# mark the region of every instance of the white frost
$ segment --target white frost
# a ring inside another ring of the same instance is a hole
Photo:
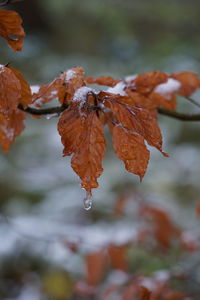
[[[9,129],[5,126],[1,126],[0,128],[5,135],[8,139],[12,139],[14,135],[14,129],[12,128]]]
[[[1,64],[0,65],[0,73],[4,72],[5,71],[4,67],[5,69],[5,66]]]
[[[95,92],[95,90],[91,88],[84,86],[80,88],[76,90],[76,91],[72,99],[72,102],[80,102],[81,107],[84,103],[85,103],[87,94],[90,92],[96,93]]]
[[[172,78],[169,78],[167,81],[167,82],[160,84],[155,87],[154,92],[162,95],[169,95],[175,92],[180,88],[181,84],[180,82]]]
[[[122,96],[125,96],[126,94],[124,90],[124,89],[126,86],[124,82],[121,81],[118,83],[113,87],[108,88],[106,91],[106,92],[114,94],[118,94]]]
[[[75,77],[76,76],[76,72],[74,70],[70,69],[66,72],[65,73],[65,80],[68,81]]]
[[[55,90],[51,92],[51,96],[57,96],[57,91]]]
[[[32,94],[37,93],[39,91],[40,87],[39,85],[33,85],[31,86],[30,86]]]
[[[136,79],[137,78],[137,74],[132,74],[134,75],[129,75],[124,78],[125,82],[129,83],[130,82]]]

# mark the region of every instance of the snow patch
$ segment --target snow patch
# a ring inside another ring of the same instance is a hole
[[[39,91],[40,87],[39,85],[33,85],[31,86],[30,86],[32,94],[37,93]]]
[[[113,87],[108,88],[106,91],[106,92],[114,94],[118,94],[122,96],[125,96],[126,95],[126,91],[125,93],[124,89],[126,86],[124,82],[121,81],[118,83]]]
[[[11,140],[12,138],[13,140],[14,134],[14,129],[12,128],[9,129],[5,126],[1,126],[0,128],[7,138]]]
[[[0,65],[0,73],[3,73],[5,70],[5,66],[1,64]]]
[[[161,95],[167,95],[171,94],[175,92],[181,87],[181,83],[178,81],[172,78],[169,78],[167,81],[167,82],[160,84],[156,86],[153,92],[156,93],[160,94]]]
[[[125,82],[130,83],[128,82],[134,81],[137,77],[139,75],[136,74],[132,74],[134,75],[129,75],[124,78]]]
[[[75,76],[76,78],[76,72],[74,70],[70,69],[66,72],[65,73],[65,80],[68,81],[74,78]]]
[[[91,88],[84,86],[80,88],[76,90],[76,91],[72,99],[72,102],[80,102],[80,103],[81,108],[84,104],[86,100],[86,98],[89,92],[95,93],[95,90]]]
[[[35,108],[35,107],[39,107],[43,105],[44,101],[45,100],[41,97],[37,99],[31,104],[28,106]]]
[[[51,92],[51,96],[57,96],[57,93],[59,93],[55,90]]]

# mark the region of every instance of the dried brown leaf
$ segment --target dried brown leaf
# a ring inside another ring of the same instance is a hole
[[[22,22],[22,20],[20,16],[17,12],[5,10],[0,10],[0,35],[6,39],[9,45],[12,49],[16,51],[20,51],[22,49],[23,41],[25,34],[23,27],[21,26]]]
[[[102,250],[99,251],[91,253],[88,254],[85,259],[86,265],[86,280],[87,284],[94,286],[99,285],[103,277],[105,270],[107,262],[107,257],[106,253]]]
[[[134,81],[135,91],[141,94],[146,95],[147,95],[152,92],[155,87],[159,84],[163,83],[167,81],[168,77],[165,73],[158,71],[150,71],[152,72],[147,72],[143,74],[137,76],[135,80]]]
[[[63,154],[66,155],[70,155],[76,151],[77,151],[80,143],[80,137],[84,129],[84,126],[85,118],[81,117],[78,111],[76,110],[72,107],[71,107],[64,111],[59,120],[58,125],[58,131],[61,136],[61,140],[64,146]]]
[[[19,101],[23,106],[25,108],[30,104],[32,100],[31,97],[31,90],[30,86],[19,71],[13,68],[9,67],[9,68],[14,74],[19,81],[21,86],[21,99],[20,97]]]
[[[196,73],[184,71],[185,72],[173,73],[169,76],[177,80],[181,83],[181,86],[178,92],[178,93],[184,97],[187,97],[191,95],[196,89],[200,87],[200,82],[197,74]]]
[[[113,145],[116,155],[124,162],[126,170],[130,172],[139,176],[142,181],[142,179],[146,171],[150,155],[149,151],[146,147],[144,143],[144,138],[138,134],[135,134],[125,130],[124,128],[118,126],[114,126],[112,129],[112,137]]]
[[[3,66],[0,66],[0,112],[4,112],[12,109],[16,109],[20,101],[21,97],[21,86],[20,82],[11,69]]]
[[[3,149],[4,151],[8,151],[16,136],[17,136],[23,131],[24,127],[25,127],[23,122],[25,118],[25,113],[21,111],[16,109],[17,110],[12,110],[6,113],[0,113],[0,145]]]
[[[121,81],[122,80],[112,78],[111,76],[100,76],[95,78],[95,77],[90,76],[90,77],[85,78],[85,82],[88,84],[92,84],[103,85],[112,87],[116,85],[117,83]]]
[[[85,121],[84,128],[80,140],[79,146],[72,158],[71,163],[72,167],[82,180],[81,185],[87,192],[91,194],[91,189],[98,187],[97,179],[101,174],[103,170],[102,165],[102,160],[104,156],[106,146],[105,143],[105,139],[103,133],[103,126],[101,122],[96,114],[96,112],[92,111],[88,115]]]

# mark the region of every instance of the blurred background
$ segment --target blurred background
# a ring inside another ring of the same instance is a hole
[[[114,155],[109,134],[107,136],[107,151],[104,163],[104,172],[99,180],[99,188],[94,191],[94,202],[91,211],[85,211],[83,205],[84,191],[80,189],[79,179],[70,168],[70,158],[63,158],[60,138],[56,130],[57,118],[47,119],[34,119],[28,116],[25,130],[8,153],[1,153],[0,162],[0,300],[29,300],[122,299],[122,294],[130,284],[137,285],[138,281],[151,290],[155,290],[162,285],[166,295],[171,294],[171,298],[164,298],[164,294],[154,299],[200,299],[200,222],[198,213],[200,200],[200,141],[199,137],[200,123],[182,122],[159,115],[159,122],[164,138],[164,150],[170,154],[170,158],[166,158],[152,148],[150,166],[141,184],[137,177],[126,172],[123,165]],[[23,24],[26,34],[23,50],[19,53],[13,52],[1,37],[0,42],[1,65],[10,62],[12,66],[20,70],[31,85],[40,85],[49,81],[58,76],[60,72],[75,66],[82,66],[88,76],[110,75],[117,78],[153,70],[158,70],[170,73],[185,70],[200,73],[200,2],[196,0],[100,0],[25,0],[5,7],[19,12],[24,20]],[[198,112],[200,108],[194,107],[180,97],[178,111]],[[200,96],[197,92],[192,98],[200,101]],[[114,288],[109,294],[109,287]]]

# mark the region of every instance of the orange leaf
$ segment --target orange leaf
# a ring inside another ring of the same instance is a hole
[[[22,20],[20,16],[17,12],[4,10],[0,10],[0,35],[6,39],[9,45],[13,50],[18,51],[22,49],[23,40],[25,35],[24,28],[20,25],[22,24]]]
[[[63,82],[63,87],[64,88],[60,89],[59,98],[60,103],[68,103],[68,99],[69,101],[73,96],[76,90],[80,88],[85,85],[84,80],[84,72],[83,68],[79,67],[75,67],[75,68],[70,69],[62,74],[60,76]]]
[[[153,92],[148,96],[148,97],[156,107],[161,107],[166,109],[175,110],[176,108],[177,100],[174,92],[170,95],[161,95],[157,93]]]
[[[118,246],[116,245],[110,245],[108,249],[108,252],[111,264],[113,268],[121,270],[125,272],[128,270],[128,264],[126,252],[127,249],[127,245]]]
[[[95,84],[109,86],[113,87],[114,86],[119,82],[122,80],[115,79],[110,76],[100,76],[95,78],[95,77],[90,76],[90,77],[85,78],[85,82],[88,84]]]
[[[191,95],[196,89],[200,87],[200,82],[197,74],[193,73],[194,72],[190,72],[184,71],[186,72],[173,73],[169,76],[177,80],[181,83],[181,86],[179,90],[179,94],[183,96],[183,97],[187,97]]]
[[[181,292],[171,290],[171,291],[166,292],[163,299],[166,300],[183,300],[188,298],[189,297],[185,297],[187,296]]]
[[[134,82],[136,92],[146,95],[152,92],[155,87],[159,84],[166,82],[168,77],[165,73],[158,71],[150,71],[152,72],[147,72],[143,74],[137,76]]]
[[[125,130],[124,128],[116,126],[115,125],[112,129],[112,137],[114,149],[116,154],[119,158],[120,159],[124,161],[125,166],[126,170],[130,172],[139,176],[142,181],[142,179],[146,171],[149,159],[150,154],[144,143],[144,138],[138,134],[134,134],[130,132]]]
[[[98,186],[97,179],[101,174],[103,170],[102,165],[102,160],[104,156],[106,144],[105,146],[105,139],[103,133],[103,127],[101,122],[96,114],[96,112],[92,111],[88,115],[85,121],[84,129],[80,138],[80,142],[78,148],[74,154],[72,158],[71,163],[72,167],[82,180],[81,184],[84,189],[91,195],[91,188],[95,188]]]
[[[150,300],[151,294],[151,293],[147,288],[143,286],[139,286],[138,290],[139,288],[139,300]]]
[[[131,111],[135,114],[134,121],[134,129],[145,138],[149,145],[157,148],[164,156],[168,156],[167,154],[162,151],[162,137],[160,129],[157,122],[156,116],[156,112],[154,112],[154,114],[149,113],[149,111],[145,109],[136,108],[132,108]]]
[[[129,105],[125,105],[124,103],[120,103],[119,101],[109,101],[109,104],[118,124],[122,124],[124,127],[130,131],[137,133],[142,136],[147,141],[150,146],[154,146],[155,147],[165,155],[167,156],[166,154],[162,152],[162,136],[156,119],[156,115],[157,115],[156,111],[151,111],[151,113],[147,110],[143,108],[133,107]]]
[[[19,110],[10,110],[12,111],[5,113],[7,114],[0,113],[0,145],[3,149],[4,151],[8,151],[10,147],[14,140],[14,138],[20,134],[24,128],[24,126],[23,122],[25,118],[25,113]]]
[[[19,101],[23,106],[24,108],[28,106],[31,102],[32,101],[31,96],[31,90],[29,85],[19,71],[13,68],[9,67],[8,67],[14,74],[19,81],[20,81],[21,87],[21,97]]]
[[[58,77],[54,79],[51,83],[41,86],[38,92],[33,94],[33,98],[32,103],[36,105],[36,106],[40,106],[45,103],[51,101],[56,98],[59,98],[60,103],[68,103],[68,102],[73,96],[76,90],[81,87],[84,86],[84,79],[83,81],[84,74],[84,70],[80,67],[75,67],[64,72]]]
[[[107,260],[107,256],[105,252],[103,251],[99,251],[97,252],[91,253],[87,255],[85,259],[86,263],[86,280],[87,284],[95,286],[99,284],[101,281],[103,277],[105,271]]]
[[[59,120],[58,125],[58,129],[59,133],[61,136],[61,140],[64,146],[63,154],[66,155],[70,155],[75,152],[78,148],[80,143],[80,137],[83,131],[85,118],[81,117],[78,111],[73,108],[75,107],[69,107],[68,109],[64,111]]]
[[[200,216],[200,202],[198,202],[196,208],[196,214],[199,219]]]
[[[165,248],[169,248],[171,242],[174,237],[179,237],[180,235],[180,231],[172,222],[170,218],[166,212],[160,209],[158,209],[152,206],[146,205],[142,207],[142,211],[141,211],[143,215],[149,216],[152,218],[151,223],[152,225],[153,223],[154,229],[155,237],[160,244],[162,246]]]
[[[59,88],[62,86],[62,81],[60,77],[58,77],[50,83],[45,85],[41,86],[38,92],[33,94],[32,103],[33,104],[37,107],[39,107],[43,104],[51,101],[57,97],[58,95]]]
[[[147,109],[149,112],[150,114],[152,109],[154,112],[155,110],[156,104],[151,100],[149,96],[145,96],[141,94],[131,90],[130,88],[126,88],[125,90],[127,95],[127,97],[121,97],[120,101],[125,103],[131,106],[135,106]]]
[[[0,66],[0,111],[3,112],[12,109],[16,109],[20,101],[21,97],[21,86],[20,82],[11,69],[3,66]]]
[[[125,206],[128,200],[128,198],[127,194],[121,194],[121,196],[120,194],[116,200],[114,207],[114,215],[118,217],[120,217],[124,215],[124,212]]]

